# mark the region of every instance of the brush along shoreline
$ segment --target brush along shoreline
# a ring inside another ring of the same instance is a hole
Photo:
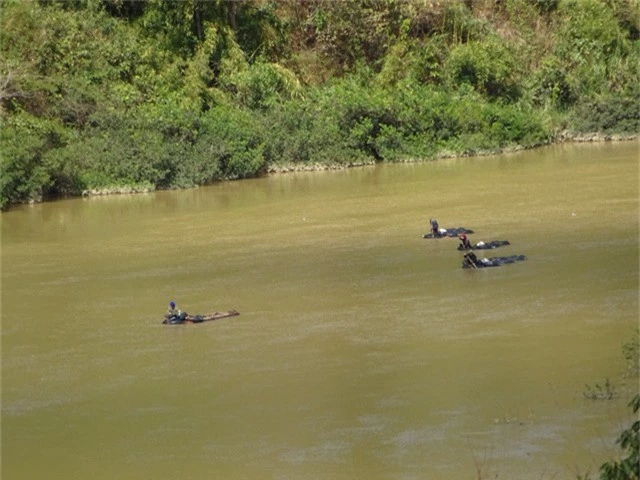
[[[573,133],[569,131],[563,131],[552,141],[529,146],[512,146],[500,149],[490,150],[470,150],[461,152],[443,151],[432,157],[426,158],[412,158],[387,163],[417,163],[442,159],[487,156],[533,149],[544,146],[565,143],[606,142],[630,141],[640,139],[640,134]],[[303,164],[291,162],[284,162],[267,166],[266,175],[273,174],[335,170],[342,170],[350,168],[369,166],[379,163],[374,160],[368,160],[346,163],[322,163],[316,162]],[[81,197],[129,194],[148,193],[158,190],[178,190],[182,187],[157,188],[151,184],[145,183],[137,185],[121,185],[83,190]],[[43,200],[39,199],[29,203],[37,203]],[[184,188],[198,188],[198,185]]]

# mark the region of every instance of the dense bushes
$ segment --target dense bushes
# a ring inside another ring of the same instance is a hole
[[[460,44],[453,48],[445,64],[445,74],[452,87],[467,84],[490,99],[501,99],[505,101],[513,101],[519,97],[522,71],[518,67],[515,54],[508,45],[496,38],[492,38],[485,41]]]
[[[548,142],[560,130],[637,133],[640,129],[638,5],[624,0],[550,0],[394,2],[264,1],[223,2],[199,0],[168,2],[5,0],[0,21],[0,151],[1,156],[0,206],[60,194],[74,194],[96,189],[183,187],[261,174],[273,164],[349,164],[431,158],[441,154],[469,154]]]
[[[64,146],[66,133],[60,124],[55,121],[37,119],[25,113],[11,117],[8,121],[4,121],[0,129],[0,205],[5,205],[10,202],[26,201],[32,199],[41,199],[46,190],[52,185],[52,181],[50,169],[46,159],[47,153],[52,150]]]
[[[572,125],[577,131],[590,132],[602,132],[608,134],[616,133],[631,134],[637,134],[640,130],[640,87],[622,95],[604,95],[595,99],[585,99],[577,105],[572,116]]]
[[[411,89],[402,84],[392,91],[374,87],[372,83],[351,79],[317,90],[302,102],[291,102],[279,109],[275,118],[270,114],[265,120],[274,125],[273,136],[266,140],[270,162],[314,162],[346,164],[359,162],[392,161],[434,157],[438,152],[463,153],[475,153],[493,151],[516,145],[535,145],[548,141],[550,133],[546,131],[540,114],[525,104],[485,102],[480,94],[469,88],[450,94],[428,86]]]

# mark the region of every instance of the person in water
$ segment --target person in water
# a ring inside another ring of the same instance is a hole
[[[174,301],[169,302],[169,307],[165,315],[165,319],[170,323],[178,323],[184,321],[186,317],[186,312],[181,312],[181,310],[177,309]]]
[[[169,307],[167,311],[167,316],[170,317],[177,317],[181,313],[179,309],[176,308],[176,305],[174,301],[169,302]]]
[[[469,241],[467,236],[466,233],[461,233],[459,236],[460,241],[460,245],[463,250],[471,250],[472,246]]]
[[[434,237],[439,236],[440,236],[439,227],[439,225],[436,219],[430,219],[431,229],[431,231]]]
[[[477,268],[478,260],[476,256],[472,251],[465,253],[463,257],[464,258],[463,263],[463,265],[469,268]]]

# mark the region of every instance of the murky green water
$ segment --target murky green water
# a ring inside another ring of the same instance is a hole
[[[638,325],[639,142],[567,145],[502,156],[276,176],[185,191],[102,198],[76,199],[18,208],[2,214],[2,478],[13,479],[330,479],[457,479],[470,478],[575,479],[616,454],[614,439],[632,417],[626,404],[638,381],[623,378],[624,361],[621,348]],[[471,241],[509,240],[512,244],[487,255],[526,254],[528,261],[495,269],[462,270],[456,239],[422,240],[432,216],[444,227],[464,226],[476,230]],[[192,314],[236,308],[242,315],[209,324],[167,327],[159,323],[170,299]],[[615,401],[585,401],[585,384],[602,383],[611,378],[620,396]]]

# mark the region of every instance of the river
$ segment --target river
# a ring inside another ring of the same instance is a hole
[[[374,166],[338,171],[288,173],[182,191],[72,199],[16,207],[1,214],[2,282],[2,479],[127,479],[461,479],[465,478],[574,479],[618,454],[614,440],[633,418],[627,403],[637,388],[637,379],[625,377],[622,348],[639,325],[639,142],[566,144],[489,157],[448,159],[424,163]],[[510,240],[511,245],[489,252],[485,256],[524,254],[528,260],[498,268],[462,270],[456,239],[422,239],[432,216],[444,227],[471,227],[470,241]],[[170,299],[190,313],[237,309],[241,316],[198,325],[164,326],[160,322]],[[584,391],[609,379],[615,387],[615,400],[587,400]]]

